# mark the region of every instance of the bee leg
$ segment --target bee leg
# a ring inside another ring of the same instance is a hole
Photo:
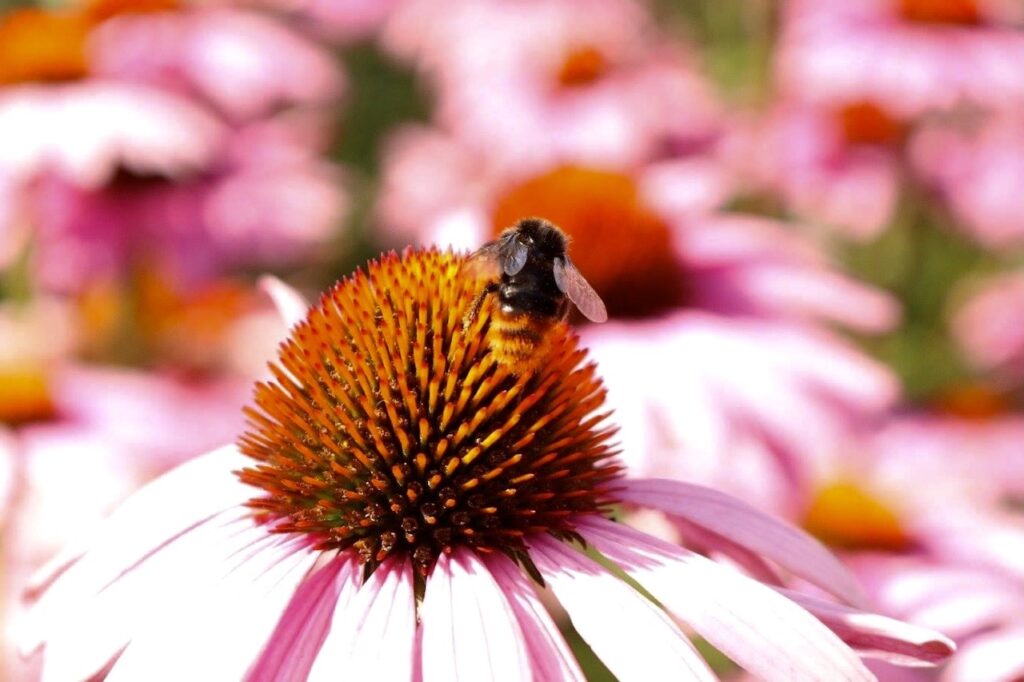
[[[498,282],[490,282],[482,288],[478,295],[473,300],[468,310],[463,319],[463,330],[468,329],[477,317],[487,295],[496,292],[499,287]]]

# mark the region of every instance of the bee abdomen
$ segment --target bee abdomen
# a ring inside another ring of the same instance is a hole
[[[542,362],[546,354],[548,333],[554,321],[527,314],[510,315],[506,313],[500,313],[492,317],[491,327],[488,333],[491,350],[498,362],[508,367],[513,373],[520,374],[533,370]]]

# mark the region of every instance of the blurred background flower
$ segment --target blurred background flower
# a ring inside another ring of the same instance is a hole
[[[312,293],[383,249],[422,242],[474,249],[522,216],[541,215],[567,230],[574,261],[606,302],[611,319],[605,326],[574,320],[601,370],[630,473],[710,484],[796,522],[842,553],[882,612],[948,632],[962,648],[946,668],[914,674],[922,679],[1014,679],[1024,667],[1018,590],[1024,569],[1024,227],[1024,8],[1014,0],[229,0],[210,3],[175,0],[19,0],[0,5],[0,516],[3,532],[3,632],[17,627],[23,578],[61,546],[78,540],[123,497],[169,467],[239,435],[240,409],[285,329],[255,279],[273,273]],[[759,575],[714,537],[649,516],[635,521]],[[35,679],[38,671],[15,657],[5,636],[3,679]],[[561,623],[590,679],[610,679],[565,623]],[[874,666],[882,679],[907,679],[908,671]],[[736,670],[719,656],[714,671],[726,678]]]

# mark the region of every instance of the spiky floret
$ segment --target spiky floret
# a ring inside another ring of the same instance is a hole
[[[265,513],[276,531],[311,534],[322,549],[354,547],[371,566],[394,553],[406,553],[421,573],[429,572],[439,554],[461,544],[483,552],[499,551],[522,559],[526,534],[544,532],[559,536],[574,535],[573,518],[578,514],[599,512],[615,501],[612,491],[620,470],[608,441],[614,430],[603,425],[604,389],[569,328],[561,322],[551,330],[546,359],[534,372],[514,377],[496,361],[489,346],[490,306],[485,306],[471,326],[463,329],[463,318],[480,284],[458,273],[465,256],[431,250],[387,255],[328,290],[281,346],[278,361],[271,364],[274,380],[255,386],[255,407],[246,409],[250,427],[240,440],[240,450],[260,463],[240,472],[241,479],[266,491],[249,504]]]

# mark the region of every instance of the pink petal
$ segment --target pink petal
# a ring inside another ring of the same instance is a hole
[[[624,582],[578,552],[549,537],[542,536],[531,541],[530,554],[545,580],[569,615],[576,629],[613,674],[620,680],[650,680],[655,674],[658,679],[684,679],[715,680],[714,675],[686,637],[660,608]]]
[[[40,645],[43,632],[66,613],[68,603],[93,595],[130,568],[220,512],[242,504],[253,496],[253,489],[241,483],[232,471],[251,463],[232,446],[226,446],[190,461],[148,484],[126,500],[97,530],[93,536],[63,552],[41,569],[29,582],[28,590],[38,591],[53,582],[32,610],[30,622],[21,645],[29,651]]]
[[[982,680],[993,682],[1007,682],[1020,679],[1024,674],[1024,628],[1016,627],[985,634],[972,639],[952,660],[945,672],[943,679],[947,682],[975,682]]]
[[[954,642],[936,631],[877,614],[864,612],[842,605],[829,602],[789,590],[779,590],[785,595],[805,608],[862,655],[905,666],[931,666],[948,658],[956,649]]]
[[[259,659],[246,676],[246,682],[302,682],[306,680],[315,659],[326,637],[332,613],[338,603],[348,603],[358,586],[358,564],[348,554],[340,554],[318,570],[298,588]]]
[[[280,542],[247,558],[228,574],[217,579],[216,564],[206,569],[214,572],[214,580],[181,592],[152,610],[154,616],[138,629],[106,679],[110,682],[134,682],[140,680],[240,680],[274,629],[297,589],[319,556],[319,552],[306,549],[295,551],[294,546]]]
[[[416,633],[415,601],[412,569],[406,560],[390,559],[384,561],[362,586],[349,603],[339,603],[333,614],[330,630],[310,671],[309,682],[332,681],[348,679],[410,680],[413,676]]]
[[[428,580],[421,612],[423,634],[422,649],[422,678],[428,682],[495,680],[515,681],[532,678],[532,673],[521,629],[513,611],[490,571],[472,551],[463,549],[450,556],[442,554]]]
[[[635,479],[622,482],[623,488],[618,494],[620,499],[645,507],[652,507],[705,528],[737,544],[774,561],[784,568],[852,604],[864,604],[866,599],[853,577],[823,545],[801,530],[766,515],[738,499],[706,487],[664,479]]]
[[[828,680],[873,680],[872,676],[853,652],[820,622],[794,603],[767,587],[701,556],[602,518],[583,518],[576,524],[584,538],[708,641],[755,676],[770,680],[815,679]]]
[[[538,598],[530,582],[516,565],[503,556],[493,555],[485,558],[485,562],[508,601],[517,619],[523,634],[536,679],[562,680],[584,682],[585,677],[559,630]]]
[[[286,327],[290,328],[305,318],[310,306],[303,296],[295,289],[277,277],[266,275],[259,278],[258,287],[271,298]]]

